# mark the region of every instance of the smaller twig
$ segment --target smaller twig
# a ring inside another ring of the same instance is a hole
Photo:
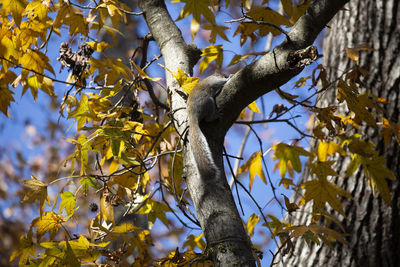
[[[229,158],[227,158],[227,162],[232,175],[232,180],[235,181],[237,180],[236,176],[236,172],[233,169],[229,160]],[[239,194],[237,184],[235,187],[237,196],[238,198],[239,205],[241,209],[242,214],[243,216],[245,215],[244,212],[241,202],[241,199]],[[226,155],[226,150],[224,146],[224,151]],[[232,190],[233,182],[231,187],[230,185],[231,188]]]

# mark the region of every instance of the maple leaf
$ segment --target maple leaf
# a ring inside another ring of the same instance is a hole
[[[215,60],[216,63],[219,68],[221,68],[223,60],[223,50],[221,45],[210,45],[202,50],[202,55],[203,59],[200,63],[199,69],[201,74],[205,69],[206,69],[211,62]]]
[[[48,6],[42,2],[45,2],[40,0],[35,0],[33,1],[28,3],[28,4],[25,9],[25,12],[28,17],[32,20],[36,18],[37,18],[41,21],[47,20]]]
[[[185,92],[189,94],[194,87],[198,82],[201,79],[197,77],[190,77],[185,74],[179,67],[178,70],[176,74],[172,73],[173,76],[177,81],[179,85]]]
[[[53,81],[49,78],[37,75],[27,77],[24,82],[21,82],[22,85],[24,85],[22,93],[23,96],[29,87],[31,89],[31,93],[34,98],[35,102],[37,99],[38,92],[38,88],[40,89],[51,96],[56,96],[53,90]]]
[[[209,0],[174,0],[170,2],[173,3],[185,3],[185,5],[181,11],[177,19],[178,20],[180,20],[190,15],[193,15],[193,19],[197,21],[199,24],[201,21],[201,16],[203,16],[208,21],[214,24],[215,24],[215,17],[214,15],[209,8],[210,2]]]
[[[50,233],[50,239],[54,239],[55,236],[58,231],[58,230],[65,221],[61,216],[53,212],[45,212],[43,216],[35,218],[32,222],[32,227],[38,227],[36,234],[37,235],[37,239],[40,240],[43,235],[48,232]]]
[[[14,20],[18,27],[20,25],[23,15],[25,11],[25,8],[28,2],[25,0],[4,0],[6,1],[2,1],[2,8],[6,14],[11,13],[12,16]]]
[[[282,34],[280,30],[272,26],[260,24],[252,23],[249,21],[250,23],[240,23],[235,31],[234,36],[240,33],[241,35],[241,45],[243,45],[247,39],[247,38],[251,38],[252,42],[258,39],[254,33],[258,30],[260,36],[265,36],[270,33],[274,35],[274,36]],[[284,25],[289,27],[293,25],[287,18],[275,11],[268,7],[257,7],[250,10],[246,15],[256,21],[267,22],[273,24],[277,26]]]
[[[186,237],[186,240],[183,245],[183,248],[187,248],[186,247],[190,250],[194,250],[195,247],[197,247],[203,250],[206,248],[206,245],[203,239],[204,235],[202,232],[199,236],[190,235]]]
[[[322,162],[325,162],[328,156],[333,154],[338,153],[343,156],[346,156],[347,154],[338,144],[332,141],[328,142],[320,141],[322,142],[319,142],[317,150],[318,160]]]
[[[300,172],[301,171],[301,167],[300,156],[311,156],[313,155],[309,152],[300,147],[295,146],[291,146],[283,143],[279,143],[273,146],[274,151],[275,149],[274,156],[274,160],[279,160],[278,165],[280,169],[280,173],[282,178],[285,176],[287,169],[290,173],[292,167],[296,172]]]
[[[61,213],[64,208],[67,214],[69,218],[70,217],[71,217],[75,211],[76,199],[74,194],[68,191],[67,191],[60,194],[62,199],[62,200],[59,206],[59,213]]]
[[[311,174],[315,174],[318,178],[325,179],[329,176],[339,176],[339,174],[332,169],[332,165],[336,162],[334,161],[327,161],[323,162],[319,161],[315,161],[317,162],[307,164],[307,165],[311,170]]]
[[[389,206],[391,202],[390,196],[390,192],[385,178],[392,180],[395,180],[395,176],[391,170],[385,167],[385,158],[382,156],[375,155],[372,158],[360,157],[360,161],[364,169],[366,177],[370,179],[371,187],[374,194],[374,189],[377,188],[381,196]]]
[[[11,255],[9,261],[11,262],[19,256],[20,258],[19,262],[19,266],[24,266],[27,262],[30,256],[36,256],[36,247],[32,240],[32,228],[30,228],[28,233],[27,236],[23,235],[20,237],[18,249],[14,250]]]
[[[345,214],[342,207],[341,202],[338,196],[343,196],[348,198],[352,198],[350,194],[342,188],[335,184],[330,182],[324,177],[319,177],[319,179],[305,182],[300,186],[306,190],[303,200],[306,203],[312,200],[314,201],[313,210],[316,211],[324,209],[326,202],[335,210],[344,216]]]
[[[366,103],[367,99],[361,95],[359,97],[358,89],[354,83],[349,85],[345,82],[343,80],[339,80],[338,84],[337,99],[341,102],[346,101],[349,110],[354,112],[355,116],[354,121],[359,125],[361,121],[365,121],[368,125],[377,128],[376,121],[371,112],[367,109],[370,104]]]
[[[122,233],[135,232],[139,232],[140,230],[140,228],[135,226],[130,223],[124,223],[120,225],[114,227],[112,231],[114,233]]]
[[[47,187],[48,185],[38,180],[35,176],[31,175],[32,180],[22,180],[21,183],[27,187],[29,187],[30,191],[25,195],[22,201],[22,203],[32,203],[36,201],[39,201],[39,205],[40,215],[42,216],[44,209],[44,208],[46,201],[48,205],[50,205],[50,201],[47,192]]]
[[[253,153],[247,162],[242,165],[238,170],[238,174],[240,173],[249,171],[249,190],[251,190],[255,176],[256,175],[258,175],[265,184],[267,184],[267,182],[262,166],[262,155],[260,151],[256,151],[258,152]]]
[[[82,15],[80,10],[69,5],[65,2],[64,1],[54,20],[53,25],[55,28],[59,28],[64,24],[69,26],[69,35],[78,34],[76,33],[81,33],[86,36],[88,35],[88,22],[87,22],[85,17]]]
[[[41,52],[36,50],[30,50],[25,53],[19,59],[19,64],[23,65],[24,67],[32,70],[38,73],[43,74],[44,74],[44,69],[46,69],[50,71],[54,76],[56,74],[55,73],[53,69],[49,63],[49,60],[47,56]],[[29,71],[24,69],[21,71],[22,77],[26,77],[29,72]]]
[[[382,126],[382,128],[380,132],[380,135],[383,136],[385,147],[388,147],[391,141],[392,135],[394,136],[398,144],[400,144],[400,140],[399,136],[400,130],[400,125],[389,121],[385,118],[381,118],[383,119]]]
[[[214,24],[207,24],[203,26],[202,29],[206,30],[210,30],[211,32],[209,41],[211,42],[209,43],[215,43],[216,41],[216,36],[218,35],[224,40],[229,42],[229,40],[225,34],[225,32],[224,31],[229,29],[229,28],[225,26],[221,26]]]
[[[153,200],[148,199],[145,205],[136,213],[139,214],[148,214],[149,228],[151,229],[155,222],[156,218],[160,219],[163,224],[168,227],[168,220],[166,216],[166,212],[169,212],[170,210],[167,205],[164,204]]]
[[[147,75],[144,70],[137,65],[133,60],[130,60],[130,62],[138,72],[141,78],[144,79],[148,79],[154,81],[158,81],[162,79],[160,78],[152,78]]]
[[[280,229],[280,233],[287,232],[291,232],[290,237],[296,237],[303,236],[303,237],[307,242],[308,244],[311,240],[312,241],[319,243],[315,236],[313,235],[308,235],[307,232],[310,232],[316,235],[322,240],[325,242],[321,235],[325,235],[329,239],[333,241],[338,241],[344,244],[346,244],[347,243],[342,234],[339,233],[333,230],[323,226],[315,224],[311,224],[309,225],[303,225],[293,226],[287,227],[281,230]],[[312,240],[309,239],[311,238]]]
[[[8,107],[10,106],[10,103],[15,101],[13,96],[14,92],[10,90],[6,87],[2,86],[0,86],[0,111],[4,114],[9,117],[11,117],[8,111]],[[1,81],[1,76],[0,79]]]

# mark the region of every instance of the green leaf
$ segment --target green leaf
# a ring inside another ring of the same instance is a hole
[[[68,217],[70,217],[73,215],[75,208],[76,203],[76,199],[74,194],[68,191],[67,191],[60,194],[62,199],[62,200],[59,207],[59,213],[60,215],[62,211],[64,208],[67,213]]]

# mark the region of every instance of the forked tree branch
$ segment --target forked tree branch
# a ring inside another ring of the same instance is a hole
[[[226,132],[235,121],[241,110],[260,96],[284,84],[300,72],[304,65],[296,63],[308,58],[292,57],[295,52],[306,48],[312,44],[317,36],[331,19],[343,6],[349,0],[317,0],[297,22],[288,33],[289,41],[285,41],[255,62],[238,71],[225,85],[217,100],[217,104],[220,111],[221,119],[215,122],[207,123],[203,128],[214,157],[216,165],[223,171],[223,162],[222,158],[223,142]],[[186,182],[208,245],[208,248],[216,266],[255,266],[255,261],[252,255],[251,246],[246,233],[224,174],[217,179],[207,180],[201,180],[187,146],[185,143],[183,154]],[[184,42],[181,32],[171,18],[163,0],[140,0],[139,4],[151,33],[160,48],[167,69],[166,78],[170,94],[171,113],[176,130],[181,135],[185,132],[187,121],[186,100],[177,92],[181,91],[178,84],[169,71],[176,72],[178,68],[191,75],[199,56],[198,51]],[[305,57],[312,56],[305,53]]]

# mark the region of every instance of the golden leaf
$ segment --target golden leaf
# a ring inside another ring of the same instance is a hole
[[[44,183],[38,180],[35,176],[31,175],[32,180],[23,180],[20,182],[31,190],[23,197],[22,203],[32,203],[36,201],[39,201],[39,205],[40,215],[42,216],[44,209],[45,204],[46,202],[49,206],[50,205],[50,201],[47,192],[47,184]]]

